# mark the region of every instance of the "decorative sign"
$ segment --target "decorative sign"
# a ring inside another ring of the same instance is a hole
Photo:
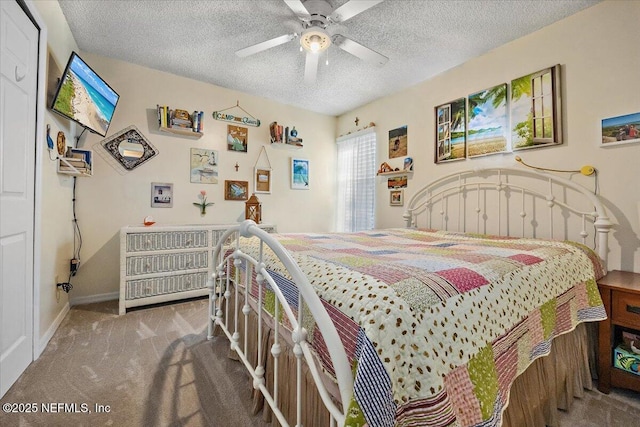
[[[258,127],[260,126],[260,120],[252,117],[244,116],[235,116],[231,114],[220,111],[221,112],[215,111],[217,112],[213,112],[213,119],[217,120],[235,123],[239,123],[244,125]]]

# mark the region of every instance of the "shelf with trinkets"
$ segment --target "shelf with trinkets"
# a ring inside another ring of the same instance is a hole
[[[280,125],[276,122],[272,122],[269,127],[270,133],[270,141],[273,148],[294,150],[303,148],[303,139],[299,137],[295,125],[291,128]]]
[[[191,115],[188,111],[181,109],[172,109],[166,105],[157,105],[157,110],[159,130],[163,132],[199,138],[203,136],[203,111],[194,111]]]

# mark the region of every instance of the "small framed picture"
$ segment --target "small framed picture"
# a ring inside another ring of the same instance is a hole
[[[291,158],[291,188],[296,189],[309,190],[309,160],[301,159]]]
[[[244,201],[248,200],[248,190],[249,186],[248,181],[225,180],[225,200],[231,200]]]
[[[403,206],[404,198],[403,194],[404,190],[394,190],[390,191],[390,205],[393,206]]]
[[[406,188],[407,186],[408,180],[408,176],[406,175],[396,177],[390,178],[389,177],[387,181],[388,189],[393,189]]]
[[[389,131],[389,158],[395,158],[399,157],[406,156],[408,152],[407,126],[406,125]]]
[[[228,151],[244,152],[245,153],[247,152],[248,144],[248,129],[244,127],[232,125],[228,125],[227,142],[227,147]]]
[[[151,207],[158,208],[171,208],[173,204],[173,183],[151,183]]]
[[[256,167],[254,171],[254,193],[262,193],[271,194],[271,168]]]
[[[404,171],[413,171],[413,159],[410,157],[408,157],[404,159],[403,168]]]
[[[602,120],[602,146],[611,146],[629,143],[640,142],[640,112],[626,115],[609,118]]]

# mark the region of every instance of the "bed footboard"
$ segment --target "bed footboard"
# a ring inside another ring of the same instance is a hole
[[[213,337],[214,329],[219,327],[229,339],[233,350],[247,369],[253,380],[253,387],[261,393],[281,425],[288,426],[288,422],[279,406],[278,385],[278,359],[284,349],[279,343],[280,334],[290,333],[293,345],[291,350],[296,358],[296,425],[301,425],[302,413],[305,409],[303,403],[303,363],[307,366],[311,373],[323,403],[331,415],[331,425],[343,425],[353,390],[353,378],[348,358],[337,331],[321,301],[306,277],[291,256],[274,237],[258,227],[253,221],[246,221],[237,226],[230,228],[221,238],[214,251],[215,270],[209,282],[210,293],[208,339]],[[258,312],[257,334],[251,336],[247,328],[249,316],[252,310],[250,290],[254,284],[254,277],[258,288],[256,306],[259,312],[264,305],[267,288],[275,297],[269,313],[274,319],[272,333],[274,337],[270,352],[273,357],[273,372],[266,372],[262,346],[264,333],[263,316]],[[326,343],[340,396],[339,403],[335,402],[323,382],[321,369],[307,339],[307,329],[303,326],[312,320]],[[290,295],[285,296],[278,283],[265,267],[263,255],[268,249],[280,260],[292,282],[297,286],[296,301],[292,304]],[[256,258],[242,251],[241,244],[244,238],[259,238],[259,254]],[[257,354],[249,355],[248,339],[256,342]],[[274,386],[270,391],[264,376],[269,375]],[[241,322],[244,326],[244,332],[238,328]],[[240,284],[240,270],[244,280]],[[290,330],[283,330],[285,323]],[[314,319],[304,319],[309,315]]]

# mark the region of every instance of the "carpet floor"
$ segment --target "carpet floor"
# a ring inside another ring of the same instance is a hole
[[[39,359],[32,363],[0,401],[4,405],[10,403],[17,412],[0,412],[0,426],[176,426],[206,426],[221,427],[266,426],[259,416],[250,416],[249,380],[241,364],[228,358],[229,344],[224,337],[216,337],[210,341],[206,340],[207,298],[134,310],[119,317],[117,301],[76,306],[71,309]],[[595,390],[587,392],[585,399],[576,400],[570,412],[562,412],[561,417],[562,427],[611,427],[640,425],[640,394],[616,390],[607,396]]]

